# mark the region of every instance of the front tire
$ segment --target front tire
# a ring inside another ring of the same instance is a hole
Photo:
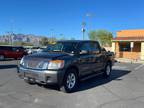
[[[28,79],[24,79],[25,82],[31,85],[34,85],[35,83],[35,81],[32,81],[29,77]]]
[[[75,69],[72,69],[68,70],[64,78],[63,83],[63,84],[60,88],[61,91],[68,93],[74,92],[77,88],[78,86],[78,77],[77,73]]]

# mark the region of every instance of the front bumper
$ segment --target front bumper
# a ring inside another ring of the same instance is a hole
[[[35,83],[48,84],[56,84],[61,85],[63,81],[64,74],[64,70],[41,70],[29,69],[21,67],[18,67],[17,72],[19,77],[23,79],[32,79]]]

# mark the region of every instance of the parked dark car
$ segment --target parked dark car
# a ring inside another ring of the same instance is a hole
[[[27,82],[31,84],[31,83],[50,84],[57,84],[60,89],[61,90],[65,92],[71,92],[75,91],[78,86],[79,82],[79,81],[87,79],[93,77],[97,75],[102,74],[106,77],[109,77],[111,72],[113,63],[113,59],[106,54],[101,51],[101,47],[97,41],[84,41],[77,40],[73,41],[59,41],[48,50],[48,52],[44,52],[30,55],[26,56],[21,60],[20,65],[18,69],[18,75]]]
[[[27,55],[27,53],[23,47],[13,46],[0,46],[0,60],[4,60],[6,58],[12,58],[17,59],[21,58],[25,55]]]

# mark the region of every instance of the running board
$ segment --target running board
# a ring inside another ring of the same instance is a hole
[[[102,71],[101,73],[88,75],[87,76],[80,79],[80,81],[84,81],[89,79],[92,78],[93,78],[102,74],[104,73]]]

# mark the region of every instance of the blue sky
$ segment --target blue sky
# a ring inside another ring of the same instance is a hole
[[[143,29],[144,27],[144,5],[143,7],[144,1],[142,0],[0,0],[0,34],[3,34],[7,32],[12,30],[16,33],[36,34],[37,35],[49,35],[49,36],[53,34],[57,36],[59,38],[62,33],[65,38],[69,38],[73,37],[77,39],[82,39],[81,26],[82,20],[86,21],[86,26],[87,32],[92,29],[96,30],[101,29],[105,29],[110,31],[114,33],[115,36],[116,31],[122,30],[125,29]],[[87,13],[89,13],[93,16],[90,17],[86,16]]]

